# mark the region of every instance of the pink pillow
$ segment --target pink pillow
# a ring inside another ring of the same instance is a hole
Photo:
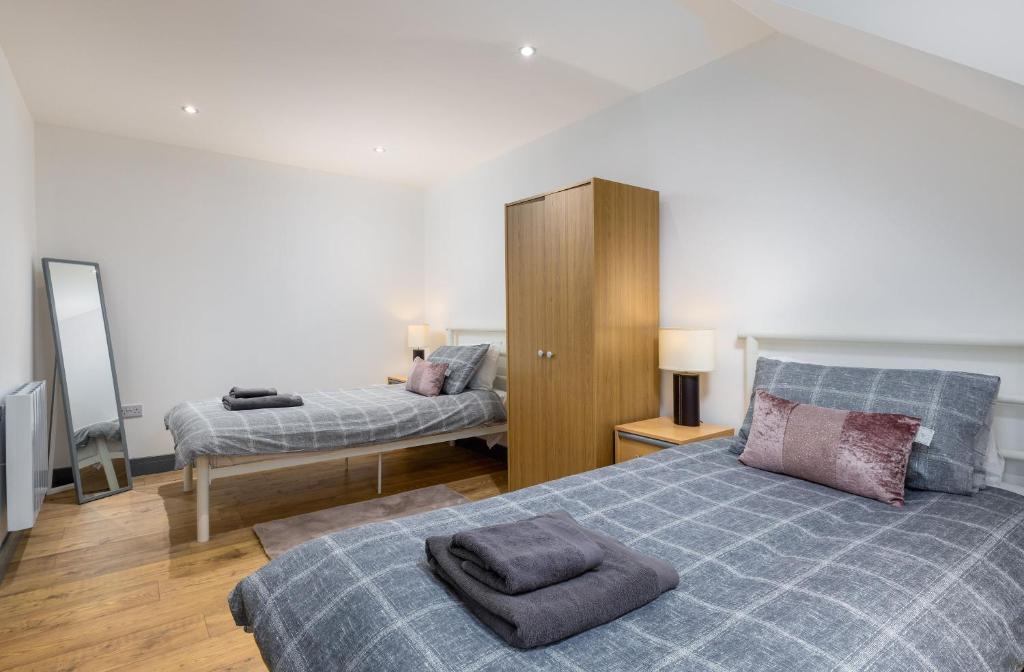
[[[845,411],[792,402],[759,389],[756,393],[750,434],[745,448],[739,459],[748,466],[792,476],[897,506],[904,505],[904,482],[912,445],[921,423],[919,419],[899,414]]]
[[[425,396],[437,396],[442,389],[449,363],[441,363],[429,362],[417,357],[409,374],[406,385],[406,390]]]

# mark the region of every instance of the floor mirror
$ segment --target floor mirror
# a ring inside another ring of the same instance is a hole
[[[98,263],[46,258],[42,262],[53,328],[59,386],[62,393],[70,454],[70,463],[79,504],[131,489],[132,479],[112,347],[99,267]]]

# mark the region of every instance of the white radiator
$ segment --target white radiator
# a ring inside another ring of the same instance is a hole
[[[42,381],[28,383],[5,397],[4,424],[6,428],[6,480],[8,529],[14,531],[32,527],[49,486],[50,470],[47,439],[48,435],[46,393],[46,383]]]

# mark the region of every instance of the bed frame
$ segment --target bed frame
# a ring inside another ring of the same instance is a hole
[[[392,442],[352,446],[335,450],[311,452],[297,452],[278,457],[257,456],[246,458],[211,458],[205,455],[196,458],[194,471],[191,463],[185,466],[183,478],[183,488],[186,493],[193,489],[193,470],[196,478],[197,541],[202,544],[209,540],[210,485],[213,479],[335,460],[373,454],[377,454],[377,494],[382,492],[382,457],[384,453],[415,447],[445,442],[453,443],[459,439],[499,435],[507,432],[507,423],[483,425],[445,433],[411,437]],[[507,348],[505,331],[492,329],[448,329],[446,342],[451,345],[470,345],[489,343],[497,347],[499,352],[498,371],[494,386],[500,392],[507,392]],[[230,463],[221,466],[220,460]]]
[[[744,342],[744,412],[752,391],[758,356],[766,349],[783,359],[797,359],[811,363],[854,366],[938,368],[977,371],[1000,376],[1003,381],[1001,392],[995,403],[993,430],[996,434],[999,455],[1007,461],[1024,466],[1024,396],[1010,393],[1005,390],[1024,390],[1024,341],[989,339],[951,339],[897,338],[750,333],[738,335]],[[1013,473],[1007,468],[1001,478],[989,481],[989,485],[1024,494],[1024,470],[1015,468]],[[762,348],[762,342],[770,347]]]

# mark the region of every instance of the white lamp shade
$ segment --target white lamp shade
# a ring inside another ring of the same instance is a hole
[[[426,349],[427,347],[429,332],[429,325],[425,324],[419,324],[417,325],[408,325],[408,348],[413,349]]]
[[[698,330],[660,329],[659,334],[659,368],[663,370],[682,372],[708,372],[714,370],[714,330]]]

